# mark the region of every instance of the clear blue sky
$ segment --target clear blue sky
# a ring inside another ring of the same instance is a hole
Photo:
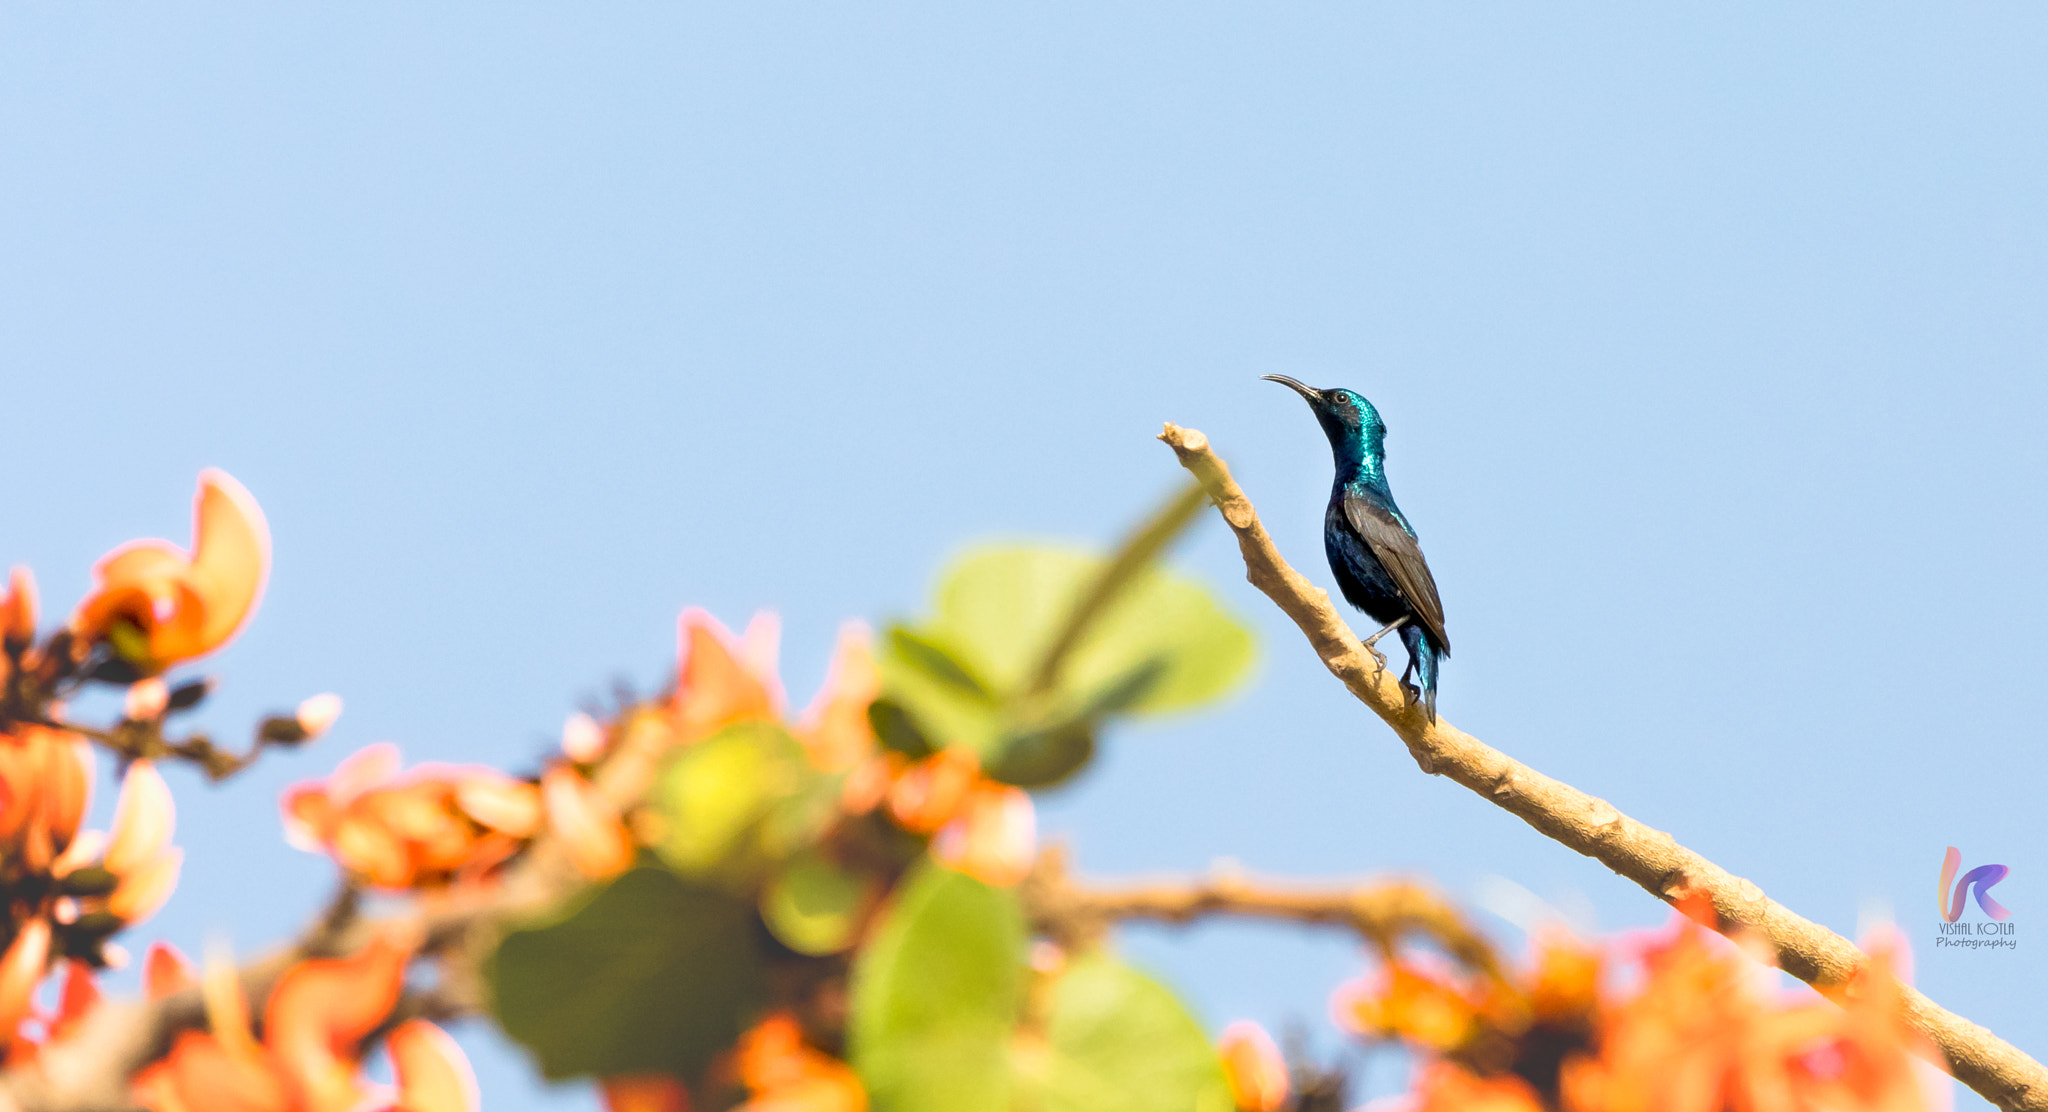
[[[69,609],[102,551],[137,534],[183,539],[197,470],[224,466],[261,499],[276,536],[274,580],[253,629],[209,667],[226,681],[204,723],[238,737],[258,713],[331,688],[349,700],[336,736],[216,790],[177,776],[187,881],[152,928],[194,950],[211,931],[252,949],[292,931],[328,890],[331,866],[284,847],[273,807],[278,788],[387,737],[416,757],[523,764],[615,674],[657,685],[686,603],[739,623],[757,606],[785,615],[785,669],[800,699],[817,683],[838,621],[911,612],[949,551],[991,534],[1109,539],[1179,476],[1154,434],[1163,419],[1204,428],[1236,467],[1287,553],[1318,577],[1327,453],[1300,400],[1255,376],[1274,371],[1366,392],[1390,423],[1391,480],[1437,571],[1457,652],[1443,673],[1445,715],[1512,754],[1614,801],[1838,931],[1887,906],[1918,943],[1921,984],[1939,1001],[2048,1056],[2043,722],[2048,528],[2048,12],[2037,4],[1579,5],[859,5],[116,5],[15,5],[0,15],[0,379],[9,475],[0,560],[31,563],[53,612]],[[1196,870],[1220,855],[1289,875],[1424,872],[1464,897],[1498,876],[1613,928],[1662,920],[1648,896],[1449,783],[1425,778],[1248,586],[1214,522],[1181,553],[1263,631],[1258,683],[1221,713],[1118,735],[1090,778],[1044,805],[1089,871]],[[1126,950],[1180,985],[1208,1022],[1323,1023],[1327,990],[1358,967],[1344,940],[1224,927],[1128,936]],[[2000,889],[2023,948],[1958,956],[1931,950],[1934,882],[1945,846],[2013,870]],[[493,1110],[591,1109],[587,1092],[534,1088],[515,1055],[478,1027],[465,1032]]]

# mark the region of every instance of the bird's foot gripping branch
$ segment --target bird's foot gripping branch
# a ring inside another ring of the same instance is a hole
[[[682,615],[676,672],[659,693],[586,708],[520,769],[403,764],[395,745],[368,745],[284,796],[284,838],[333,860],[340,894],[301,937],[254,961],[214,955],[197,970],[165,944],[148,947],[141,1000],[101,998],[96,976],[124,958],[115,940],[169,896],[178,874],[163,761],[226,777],[264,747],[312,741],[334,721],[339,701],[322,696],[264,722],[251,749],[234,755],[164,726],[204,696],[206,682],[169,676],[231,637],[253,608],[270,561],[261,515],[238,484],[214,472],[203,480],[193,552],[152,541],[118,550],[68,624],[39,637],[32,587],[20,571],[0,605],[6,653],[0,679],[0,1112],[474,1112],[480,1101],[463,1056],[436,1023],[485,1018],[523,1045],[544,1077],[595,1081],[613,1112],[1333,1112],[1344,1107],[1344,1078],[1242,1022],[1209,1031],[1168,987],[1116,956],[1117,925],[1230,916],[1347,930],[1371,969],[1332,998],[1337,1024],[1356,1040],[1401,1042],[1423,1063],[1411,1090],[1420,1109],[1593,1112],[1672,1107],[1689,1077],[1719,1077],[1732,1106],[1766,1112],[1925,1108],[1909,1059],[1928,1007],[1856,953],[1820,981],[1848,1007],[1757,994],[1744,956],[1682,919],[1657,937],[1601,942],[1551,936],[1517,963],[1426,887],[1410,882],[1282,883],[1226,869],[1201,880],[1106,884],[1073,878],[1060,847],[1040,848],[1033,793],[1078,777],[1124,721],[1208,706],[1245,678],[1251,634],[1202,584],[1160,566],[1160,555],[1212,498],[1239,534],[1253,578],[1301,623],[1331,669],[1395,726],[1425,766],[1484,789],[1544,830],[1583,830],[1600,851],[1652,862],[1665,895],[1700,894],[1730,923],[1729,898],[1760,915],[1768,902],[1606,807],[1524,769],[1439,722],[1372,663],[1324,597],[1276,556],[1243,495],[1196,433],[1168,430],[1199,482],[1176,494],[1107,556],[1047,545],[974,549],[943,573],[929,614],[881,630],[849,624],[822,692],[793,712],[776,671],[777,623],[761,615],[737,637],[701,611]],[[79,831],[94,745],[127,768],[111,837]],[[63,708],[91,683],[126,689],[120,718],[89,725]],[[1803,954],[1767,914],[1757,932],[1786,956]],[[389,1083],[365,1078],[362,1063],[380,1049],[393,1067]],[[1603,974],[1636,969],[1626,992]]]

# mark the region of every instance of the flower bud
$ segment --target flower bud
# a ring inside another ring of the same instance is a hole
[[[437,1026],[425,1020],[413,1019],[399,1025],[387,1038],[386,1045],[398,1082],[399,1107],[412,1112],[475,1112],[480,1106],[478,1087],[469,1062],[454,1040]]]
[[[239,974],[230,952],[223,945],[209,947],[200,981],[202,1000],[211,1033],[232,1053],[245,1059],[257,1056],[260,1052],[252,1032],[250,1007]]]
[[[16,566],[11,571],[6,592],[0,595],[0,638],[10,645],[25,646],[33,641],[37,619],[37,596],[33,576],[26,567]]]
[[[190,962],[173,946],[160,940],[152,943],[146,954],[143,974],[146,998],[157,1000],[191,987],[198,982],[198,975]]]
[[[181,683],[170,690],[166,710],[172,712],[190,709],[202,702],[213,689],[214,681],[211,677],[203,677]]]
[[[108,899],[107,910],[127,924],[134,924],[150,917],[168,901],[176,886],[182,863],[182,851],[173,847],[134,873],[128,875]]]
[[[127,719],[136,722],[156,721],[164,712],[169,702],[169,689],[161,678],[152,677],[130,684],[125,699],[124,712]]]
[[[1237,1108],[1245,1112],[1276,1112],[1284,1106],[1289,1096],[1290,1085],[1286,1063],[1270,1037],[1257,1023],[1239,1021],[1228,1025],[1219,1041],[1219,1051],[1223,1061],[1225,1076]]]
[[[44,975],[51,948],[52,934],[49,921],[33,917],[25,922],[0,960],[0,1044],[11,1042],[22,1021],[29,1014],[34,991]]]
[[[579,712],[569,716],[564,725],[562,737],[562,748],[565,755],[571,760],[580,764],[587,764],[595,761],[604,753],[606,739],[602,726],[590,715]]]
[[[171,840],[175,823],[175,806],[170,790],[150,760],[133,762],[123,781],[104,863],[105,868],[115,874],[127,877],[160,857]]]
[[[1036,834],[1035,809],[1028,793],[1016,787],[983,781],[970,791],[959,815],[938,832],[932,846],[934,855],[942,864],[994,886],[1005,887],[1017,884],[1028,874],[1036,856]]]
[[[340,696],[333,693],[323,693],[311,697],[303,701],[296,710],[295,717],[307,740],[315,739],[323,735],[339,717],[343,709],[343,702]]]

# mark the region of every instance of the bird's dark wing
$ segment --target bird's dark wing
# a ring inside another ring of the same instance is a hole
[[[1433,637],[1447,656],[1449,651],[1442,606],[1435,583],[1418,543],[1391,511],[1360,495],[1348,495],[1344,501],[1345,517],[1356,533],[1363,538],[1413,609],[1419,621]]]

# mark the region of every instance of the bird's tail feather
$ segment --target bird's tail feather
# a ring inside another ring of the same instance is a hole
[[[1409,653],[1424,707],[1432,724],[1437,720],[1436,703],[1439,659],[1440,653],[1433,639],[1413,622],[1399,630],[1403,641]]]

